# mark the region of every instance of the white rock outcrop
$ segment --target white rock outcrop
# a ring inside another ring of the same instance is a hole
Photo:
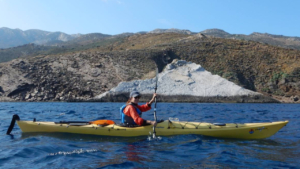
[[[223,96],[227,96],[262,95],[259,93],[248,90],[233,83],[223,78],[218,75],[214,75],[204,69],[201,65],[186,61],[182,60],[174,60],[172,63],[168,64],[162,72],[158,74],[158,86],[157,93],[161,95],[180,95],[201,96],[206,97]],[[155,78],[152,79],[132,81],[128,82],[121,82],[117,87],[113,88],[109,91],[97,96],[98,99],[104,97],[108,94],[130,92],[136,90],[143,94],[149,94],[154,93],[155,83]]]

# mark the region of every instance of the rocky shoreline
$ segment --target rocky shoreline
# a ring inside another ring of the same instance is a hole
[[[157,98],[157,102],[164,102],[185,103],[281,103],[277,100],[263,95],[234,96],[219,96],[205,97],[201,96],[183,95],[159,95]],[[74,99],[68,101],[70,102],[125,102],[129,99],[129,95],[128,91],[123,93],[110,93],[105,96],[105,97],[86,100]],[[152,98],[152,94],[142,94],[142,96],[140,99],[141,102],[147,102]]]
[[[300,102],[300,101],[297,96],[291,98],[260,95],[252,96],[254,95],[248,96],[241,96],[227,97],[223,96],[207,97],[203,97],[187,95],[160,95],[160,93],[157,99],[158,102],[163,102],[186,103],[284,103],[299,104]],[[121,93],[115,94],[117,93],[109,94],[102,98],[70,98],[63,101],[50,101],[52,100],[46,101],[17,101],[12,99],[8,97],[0,97],[0,102],[126,102],[128,99],[129,93],[127,92],[123,92],[125,93]],[[140,100],[141,102],[145,102],[149,101],[152,96],[151,94],[143,94],[143,96]]]
[[[200,65],[196,65],[192,63],[183,61],[178,61],[174,60],[160,75],[159,81],[159,87],[157,92],[159,96],[157,100],[159,102],[205,103],[280,103],[279,99],[260,94],[255,92],[249,91],[237,86],[231,82],[228,83],[225,79],[220,79],[221,77],[211,75],[210,73],[205,71]],[[140,101],[145,102],[149,101],[154,91],[154,79],[138,80],[126,82],[122,82],[115,88],[96,96],[88,95],[90,96],[75,96],[64,90],[65,95],[59,94],[55,94],[55,98],[50,96],[49,94],[45,95],[43,91],[48,91],[46,86],[36,89],[35,85],[40,87],[39,83],[43,84],[45,80],[37,81],[35,78],[36,83],[30,83],[30,81],[19,76],[20,81],[27,85],[19,86],[8,95],[12,95],[12,97],[0,96],[0,102],[14,102],[18,101],[33,102],[114,102],[126,102],[128,99],[129,91],[137,89],[142,92],[143,96]],[[73,81],[65,82],[67,88],[73,87],[72,84],[82,84],[83,79],[75,79],[78,82]],[[57,81],[64,77],[69,76],[66,74],[57,77],[51,72],[46,71],[46,69],[42,69],[44,73],[50,73]],[[61,82],[57,84],[50,80],[46,83],[49,89],[51,85],[51,89],[57,85],[62,87]],[[208,87],[213,87],[213,92],[208,93]],[[205,96],[200,94],[203,93],[202,88],[206,88]],[[201,83],[203,77],[208,84]],[[22,61],[21,62],[23,66],[29,64]],[[236,93],[236,95],[228,95],[231,93]],[[20,69],[19,73],[25,70],[24,69]],[[81,89],[85,89],[84,85],[82,85]],[[24,93],[21,91],[33,91]],[[37,74],[42,70],[34,72]],[[49,75],[43,75],[43,77],[48,77]],[[189,91],[189,89],[193,89],[196,91]],[[68,79],[74,79],[74,75],[72,78],[65,78]],[[213,78],[214,80],[210,81],[207,80]],[[15,63],[11,65],[15,68]],[[18,99],[18,97],[22,97],[24,99]],[[206,76],[202,77],[204,73]],[[170,90],[168,94],[167,89]],[[198,91],[195,90],[199,87]],[[29,70],[31,70],[29,65]],[[186,73],[186,68],[188,68]],[[223,86],[218,86],[219,84]]]

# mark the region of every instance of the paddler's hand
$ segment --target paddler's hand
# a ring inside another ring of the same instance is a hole
[[[152,98],[149,102],[150,105],[154,102],[156,97],[158,96],[156,95],[158,94],[154,93]]]
[[[147,121],[146,120],[147,124],[152,124],[150,125],[156,126],[157,124],[157,122],[148,120]]]
[[[155,121],[151,121],[151,125],[156,126],[157,124],[157,122]]]

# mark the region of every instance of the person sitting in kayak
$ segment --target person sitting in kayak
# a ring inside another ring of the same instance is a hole
[[[150,125],[156,125],[157,122],[143,119],[141,117],[142,113],[151,109],[151,104],[153,103],[156,96],[156,93],[154,93],[152,98],[150,101],[143,105],[138,105],[139,99],[141,98],[141,94],[137,91],[134,91],[130,93],[129,99],[126,103],[126,105],[123,105],[120,109],[121,118],[121,122],[126,126],[132,126],[137,125],[141,126]]]

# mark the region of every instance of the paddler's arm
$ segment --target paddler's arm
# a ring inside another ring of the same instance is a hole
[[[152,99],[150,101],[143,105],[138,105],[138,108],[143,112],[147,111],[151,109],[151,104],[154,102],[157,95],[158,94],[154,93]]]
[[[151,106],[151,105],[155,100],[155,99],[157,96],[156,92],[155,94],[154,92],[152,99],[147,103],[150,108]],[[152,125],[155,126],[157,125],[157,122],[155,121],[151,121],[147,120],[147,123]]]
[[[151,108],[151,104],[154,102],[157,95],[158,94],[154,93],[152,98],[148,103],[150,106]]]

